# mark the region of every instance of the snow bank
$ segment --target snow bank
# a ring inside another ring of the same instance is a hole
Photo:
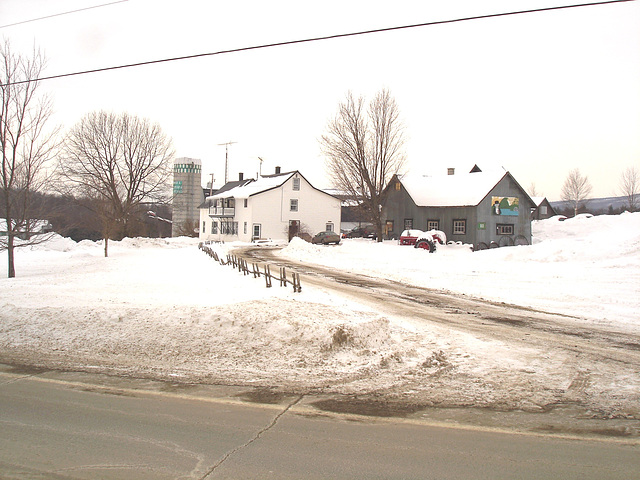
[[[299,261],[310,261],[327,266],[367,275],[399,281],[414,285],[466,294],[490,300],[506,302],[579,317],[586,322],[617,324],[622,328],[636,331],[640,330],[639,312],[640,308],[640,213],[628,213],[618,216],[579,217],[560,221],[556,218],[533,222],[533,245],[502,248],[473,252],[466,246],[455,245],[439,246],[433,255],[409,246],[401,246],[395,241],[377,243],[362,239],[346,239],[337,247],[314,246],[296,239],[280,252],[282,256]]]
[[[265,288],[264,280],[246,276],[212,260],[197,248],[197,239],[129,239],[110,243],[110,258],[104,258],[102,242],[74,242],[56,236],[50,243],[16,250],[17,278],[0,278],[0,361],[162,378],[278,387],[304,392],[368,393],[395,390],[397,395],[418,398],[427,403],[532,409],[559,401],[576,374],[571,358],[528,347],[485,339],[417,319],[389,318],[344,298],[304,285],[301,294],[284,287]],[[349,239],[336,246],[317,246],[295,238],[281,254],[305,262],[315,262],[344,270],[568,314],[585,326],[601,324],[628,332],[639,332],[640,291],[640,213],[617,216],[540,221],[534,224],[534,245],[473,252],[463,245],[439,246],[435,254],[390,242],[378,243],[361,239]],[[628,403],[637,405],[637,378],[621,377],[601,368],[590,390],[595,395],[616,400],[620,385],[626,385]],[[223,253],[234,245],[215,245]],[[6,255],[0,259],[0,267],[6,271]]]

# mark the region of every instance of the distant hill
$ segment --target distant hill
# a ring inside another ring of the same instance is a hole
[[[618,214],[627,209],[627,197],[605,197],[603,198],[596,198],[588,200],[585,207],[578,210],[581,212],[588,212],[594,214],[604,214],[613,213]],[[556,212],[560,213],[566,210],[573,210],[563,201],[555,201],[550,203]]]

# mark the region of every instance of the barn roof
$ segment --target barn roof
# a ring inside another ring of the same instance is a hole
[[[454,206],[477,206],[497,184],[509,173],[504,170],[492,170],[472,173],[464,173],[452,175],[426,176],[405,174],[397,176],[400,181],[417,206],[449,207]]]

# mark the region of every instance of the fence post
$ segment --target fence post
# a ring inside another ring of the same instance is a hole
[[[292,275],[293,282],[293,288],[294,292],[301,292],[301,288],[300,279],[299,273],[295,273],[295,271]]]
[[[272,286],[271,278],[270,267],[269,265],[265,265],[265,271],[266,287],[269,288]]]

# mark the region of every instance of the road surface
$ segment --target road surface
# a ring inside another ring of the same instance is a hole
[[[230,479],[266,478],[289,479],[396,479],[538,479],[542,478],[609,479],[634,479],[640,470],[639,444],[626,440],[588,440],[507,433],[493,429],[451,428],[429,422],[322,413],[310,405],[311,399],[294,396],[257,398],[243,387],[185,386],[88,374],[30,370],[0,366],[0,479]]]

